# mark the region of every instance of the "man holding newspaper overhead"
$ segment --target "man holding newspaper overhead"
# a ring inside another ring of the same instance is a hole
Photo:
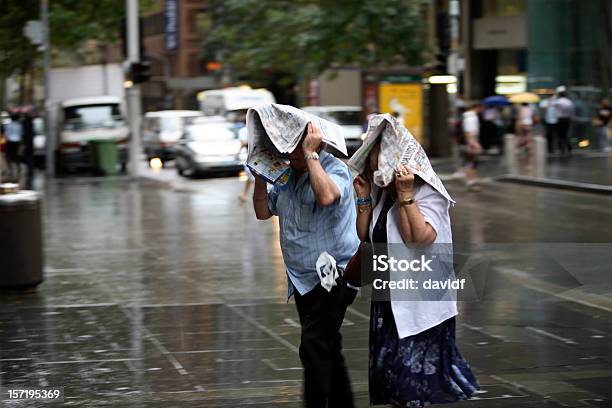
[[[346,148],[340,127],[293,107],[277,104],[249,110],[247,117],[249,133],[249,157],[246,162],[256,176],[253,200],[256,218],[264,220],[275,215],[279,217],[280,231],[280,243],[288,278],[288,298],[294,295],[302,329],[299,353],[304,369],[304,396],[307,407],[353,407],[353,395],[342,351],[340,330],[347,307],[354,301],[357,291],[337,276],[336,266],[344,268],[360,244],[355,229],[356,215],[352,187],[352,178],[347,165],[323,149],[323,143],[346,155]],[[267,182],[273,183],[269,190]]]

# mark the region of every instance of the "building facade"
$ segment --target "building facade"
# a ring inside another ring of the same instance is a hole
[[[202,90],[215,88],[218,83],[218,76],[209,73],[203,61],[202,52],[203,33],[209,28],[210,19],[205,0],[156,0],[155,5],[141,19],[142,38],[144,55],[152,64],[152,79],[142,86],[143,106],[144,111],[167,109],[198,109],[197,93]]]

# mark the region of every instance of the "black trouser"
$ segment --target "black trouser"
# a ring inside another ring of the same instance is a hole
[[[347,307],[354,301],[357,291],[346,286],[346,283],[341,283],[328,292],[318,284],[313,290],[302,296],[295,292],[295,300],[302,328],[301,341],[299,352],[304,369],[304,395],[305,403],[308,408],[350,408],[354,406],[351,386],[342,351],[341,337],[340,330]]]
[[[571,146],[569,138],[570,120],[569,118],[559,118],[557,128],[557,134],[559,146],[561,153],[565,153],[566,151],[571,152]]]
[[[546,133],[547,145],[548,153],[553,153],[555,149],[555,144],[557,141],[557,124],[548,124],[547,122],[546,127]]]

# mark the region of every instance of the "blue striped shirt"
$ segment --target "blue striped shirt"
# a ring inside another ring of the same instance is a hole
[[[322,207],[317,202],[309,181],[309,173],[303,173],[296,184],[293,172],[288,182],[283,186],[275,185],[269,193],[269,210],[279,217],[280,233],[280,244],[288,277],[288,288],[287,299],[291,297],[295,288],[302,296],[312,290],[320,281],[316,269],[316,261],[322,252],[327,251],[336,261],[338,266],[345,266],[356,251],[359,245],[359,239],[356,232],[356,212],[354,200],[351,174],[346,164],[327,152],[321,151],[320,156],[321,166],[337,186],[341,195],[335,203],[327,207]]]

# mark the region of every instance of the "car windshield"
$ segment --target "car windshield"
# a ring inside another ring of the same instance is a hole
[[[213,123],[209,124],[202,124],[194,125],[189,128],[189,138],[197,142],[224,141],[237,138],[235,134],[230,128],[231,124],[225,123]]]
[[[183,122],[183,118],[179,117],[167,117],[163,118],[160,118],[160,127],[162,131],[174,132],[177,131],[182,131]]]
[[[361,125],[361,111],[350,111],[332,111],[319,114],[319,116],[331,121],[340,125]]]
[[[112,128],[122,124],[122,120],[118,104],[99,104],[95,105],[86,105],[66,107],[64,111],[65,113],[65,121],[64,126],[66,130],[79,130],[97,128]]]

